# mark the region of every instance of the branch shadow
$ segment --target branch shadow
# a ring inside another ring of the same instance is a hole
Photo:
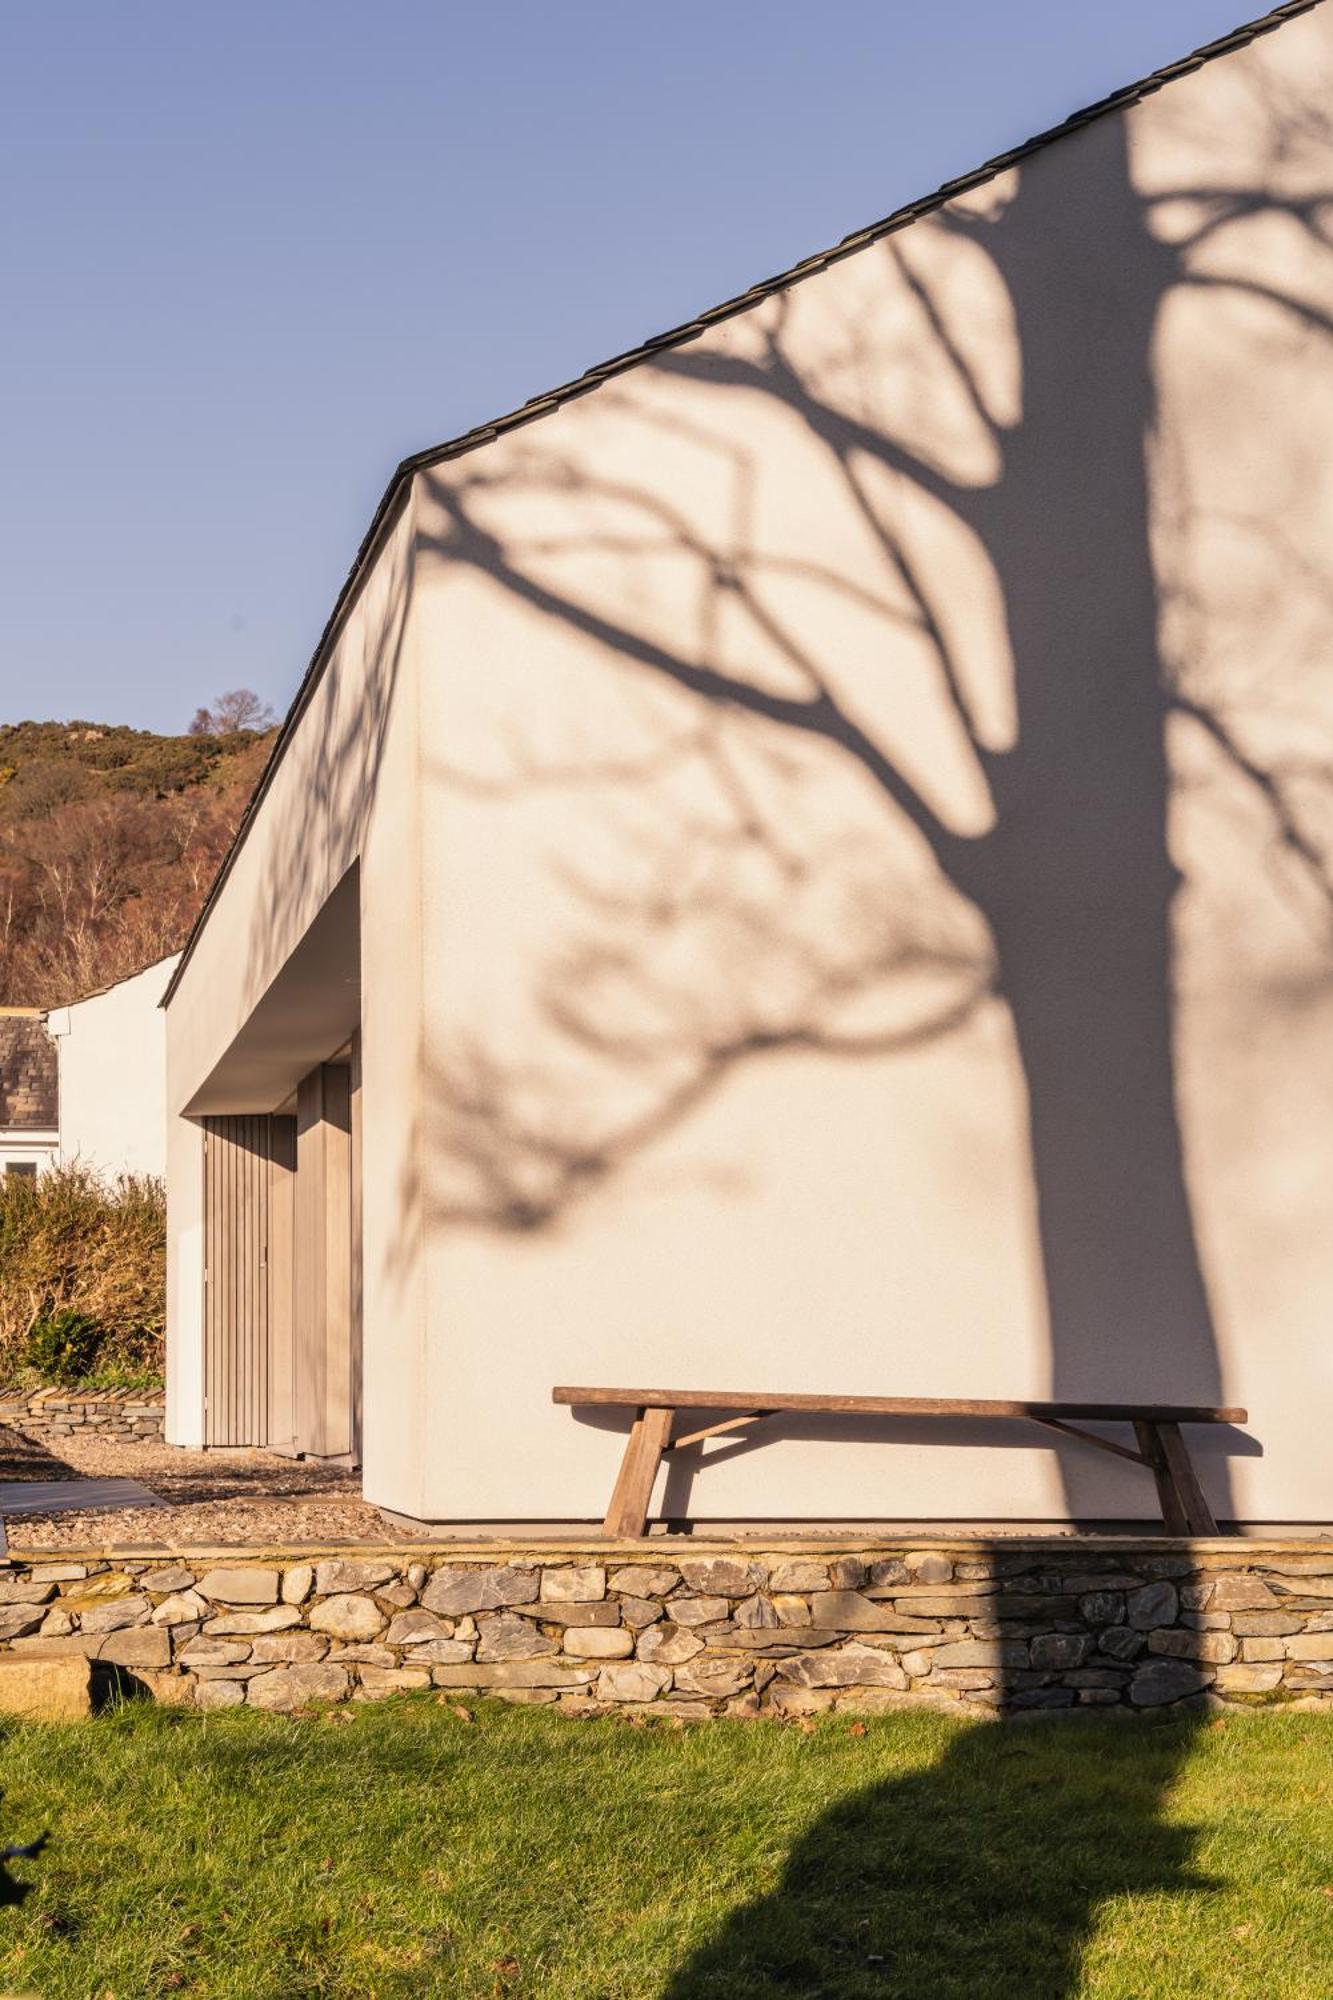
[[[50,1834],[43,1832],[33,1841],[0,1848],[0,1907],[13,1907],[21,1905],[31,1893],[34,1885],[15,1879],[8,1865],[15,1860],[29,1861],[40,1856],[49,1843]]]

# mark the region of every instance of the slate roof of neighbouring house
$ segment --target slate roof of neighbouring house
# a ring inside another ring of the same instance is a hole
[[[186,942],[161,1004],[167,1006],[192,954],[193,947],[324,666],[339,626],[415,473],[433,465],[449,461],[545,415],[666,350],[693,341],[713,326],[748,310],[765,299],[833,265],[992,180],[1036,153],[1102,116],[1130,108],[1164,87],[1324,4],[1324,0],[1287,0],[1265,15],[1126,86],[868,226],[715,307],[588,370],[566,384],[535,397],[509,413],[401,461],[388,484],[233,837]]]
[[[57,1048],[39,1015],[31,1013],[0,1013],[0,1131],[56,1129],[58,1121]]]

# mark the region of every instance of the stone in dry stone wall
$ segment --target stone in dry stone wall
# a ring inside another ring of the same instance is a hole
[[[263,1605],[276,1603],[279,1596],[280,1576],[275,1569],[253,1566],[221,1566],[210,1568],[198,1579],[197,1588],[202,1595],[211,1601],[229,1605]]]
[[[312,1629],[326,1632],[340,1640],[363,1640],[373,1638],[385,1627],[385,1615],[370,1596],[362,1594],[339,1594],[317,1602],[309,1614],[309,1622]],[[295,1607],[288,1607],[289,1612],[298,1615]]]
[[[297,1559],[296,1553],[147,1560],[125,1555],[0,1566],[0,1655],[81,1659],[138,1682],[158,1700],[288,1711],[322,1701],[378,1698],[436,1687],[593,1713],[616,1708],[688,1718],[930,1706],[970,1715],[1112,1706],[1147,1712],[1175,1705],[1333,1704],[1333,1555],[1326,1544],[1103,1542],[1084,1539],[819,1552],[693,1551],[669,1561],[660,1545],[607,1565],[586,1550],[507,1553],[504,1560],[387,1548]]]
[[[248,1682],[246,1697],[250,1705],[275,1711],[288,1712],[307,1706],[313,1701],[336,1701],[345,1697],[350,1685],[347,1671],[337,1664],[321,1663],[317,1664],[283,1666],[261,1674]]]

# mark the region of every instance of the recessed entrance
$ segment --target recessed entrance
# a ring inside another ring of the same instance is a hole
[[[205,1442],[214,1445],[256,1445],[326,1457],[358,1452],[360,1308],[357,1164],[358,1050],[355,1039],[346,1059],[321,1063],[301,1080],[293,1112],[209,1117],[205,1121]]]
[[[360,1138],[359,921],[357,870],[351,869],[257,1007],[249,1025],[191,1105],[202,1125],[204,1150],[204,1442],[210,1445],[253,1446],[323,1457],[360,1456]]]

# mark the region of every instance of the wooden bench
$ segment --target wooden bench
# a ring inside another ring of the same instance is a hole
[[[661,1456],[784,1413],[811,1413],[917,1419],[941,1417],[988,1420],[1025,1420],[1143,1465],[1153,1473],[1164,1523],[1172,1535],[1214,1536],[1218,1531],[1180,1430],[1180,1424],[1245,1424],[1248,1412],[1239,1408],[1116,1403],[971,1400],[801,1394],[744,1394],[716,1391],[556,1386],[552,1401],[568,1406],[629,1408],[636,1412],[603,1527],[608,1537],[642,1538]],[[1078,1427],[1088,1421],[1132,1424],[1138,1450]],[[675,1437],[671,1433],[677,1412],[691,1410],[731,1414]]]

